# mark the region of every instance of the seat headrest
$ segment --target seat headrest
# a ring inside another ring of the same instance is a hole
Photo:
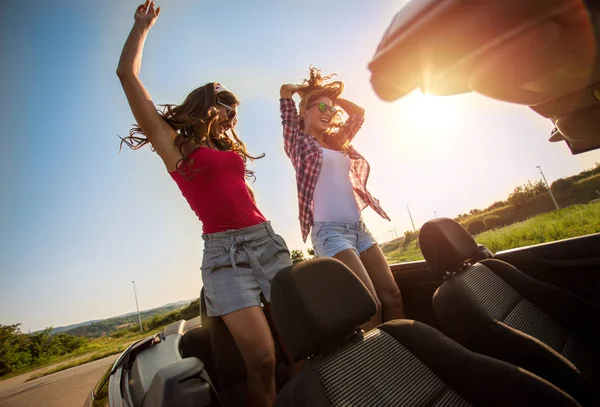
[[[276,274],[272,282],[271,293],[271,310],[273,319],[283,346],[293,360],[298,361],[321,352],[336,342],[350,335],[357,327],[366,322],[376,313],[376,305],[369,291],[350,269],[341,262],[331,258],[322,258],[309,260],[287,267]]]
[[[466,261],[471,259],[478,254],[478,245],[470,234],[460,224],[453,220],[448,218],[439,218],[428,221],[424,224],[420,230],[419,235],[419,242],[420,248],[430,269],[435,273],[445,275],[447,271],[456,271],[462,267]]]

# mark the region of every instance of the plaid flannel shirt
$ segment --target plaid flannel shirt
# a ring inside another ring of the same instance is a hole
[[[296,172],[300,223],[303,240],[305,243],[313,223],[313,196],[318,177],[322,166],[323,157],[321,148],[315,138],[302,131],[299,126],[299,119],[295,103],[292,99],[281,98],[280,106],[283,129],[284,149],[291,161]],[[346,152],[351,159],[350,176],[358,206],[361,211],[368,205],[385,219],[391,220],[380,205],[378,200],[369,193],[366,187],[370,169],[368,163],[351,145]],[[362,126],[364,119],[363,115],[351,115],[339,131],[346,133],[347,140],[351,141]]]

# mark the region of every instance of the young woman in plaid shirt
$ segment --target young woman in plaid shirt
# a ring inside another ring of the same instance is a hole
[[[333,257],[343,262],[359,277],[369,290],[378,304],[378,314],[364,327],[368,329],[381,323],[381,319],[387,320],[405,318],[401,294],[382,251],[364,224],[360,212],[368,205],[385,219],[389,219],[377,200],[369,192],[366,187],[370,169],[369,164],[350,144],[364,121],[364,109],[340,97],[344,87],[341,81],[330,81],[331,76],[323,77],[318,69],[310,68],[310,78],[301,85],[285,84],[280,89],[280,103],[285,151],[295,168],[299,203],[299,219],[304,242],[309,234],[317,257]],[[301,98],[299,114],[292,97],[297,92]],[[342,123],[340,108],[348,115],[348,119]]]

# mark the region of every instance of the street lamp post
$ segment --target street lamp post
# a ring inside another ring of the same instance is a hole
[[[410,210],[408,204],[406,204],[407,209],[411,222],[413,229],[413,230],[416,234],[416,229],[414,223]]]
[[[134,292],[135,299],[136,303],[137,313],[138,313],[138,317],[140,328],[141,333],[143,333],[143,328],[141,320],[141,316],[140,314],[137,296],[135,284],[135,281],[132,281]]]
[[[545,184],[549,192],[555,206],[557,210],[560,209],[558,204],[545,177],[540,165],[539,167],[539,165],[535,167],[539,169],[542,176]]]

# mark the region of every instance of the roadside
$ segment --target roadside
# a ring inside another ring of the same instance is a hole
[[[92,389],[107,368],[114,363],[119,355],[114,355],[48,376],[28,381],[32,372],[10,378],[0,382],[0,407],[35,407],[39,406],[52,407],[81,407],[87,399]],[[50,367],[37,370],[44,370]]]

